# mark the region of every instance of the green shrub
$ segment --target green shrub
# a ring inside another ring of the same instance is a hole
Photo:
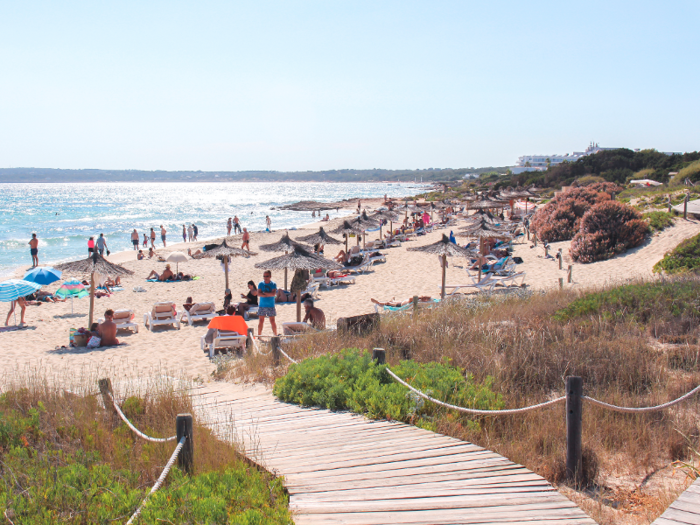
[[[700,234],[681,242],[674,250],[665,254],[664,258],[653,266],[653,271],[657,273],[665,272],[671,274],[692,271],[700,268]]]
[[[355,349],[346,349],[339,353],[306,360],[290,367],[287,375],[276,380],[273,392],[281,400],[307,406],[317,406],[334,410],[348,409],[375,419],[384,418],[414,423],[423,427],[435,413],[438,408],[434,403],[426,402],[399,384],[384,371],[386,365],[377,365],[368,352]],[[477,383],[470,374],[463,375],[459,369],[444,362],[418,363],[409,359],[392,368],[393,372],[416,388],[437,399],[453,404],[472,408],[489,409],[503,408],[502,398],[492,391],[492,381],[490,377],[482,384]]]
[[[646,213],[642,216],[648,223],[650,227],[653,231],[661,231],[668,227],[673,225],[673,216],[667,212],[657,211]]]

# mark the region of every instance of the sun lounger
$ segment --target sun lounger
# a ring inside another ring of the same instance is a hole
[[[494,275],[491,276],[490,279],[496,285],[500,284],[506,286],[523,286],[526,274],[525,272],[520,272],[509,275],[502,276]],[[516,283],[519,278],[520,280],[520,284]]]
[[[216,330],[212,344],[207,344],[205,340],[205,336],[203,335],[200,342],[202,350],[208,349],[210,358],[214,357],[216,348],[237,348],[245,350],[246,346],[247,335],[241,335],[237,332],[231,331]]]
[[[154,326],[165,325],[172,325],[179,330],[180,328],[180,320],[178,319],[175,302],[159,302],[154,305],[151,312],[144,314],[144,324],[148,330],[152,331]]]
[[[191,327],[194,322],[199,321],[210,320],[217,316],[214,303],[210,302],[204,303],[197,303],[191,306],[190,310],[185,310],[181,315],[180,322],[186,321]]]
[[[456,294],[463,290],[476,290],[479,292],[487,291],[492,291],[496,283],[496,282],[490,274],[477,283],[473,282],[471,284],[449,285],[445,285],[446,294],[451,296]],[[439,284],[438,288],[442,288]]]
[[[138,333],[138,325],[132,321],[134,317],[134,312],[131,310],[124,309],[122,310],[118,310],[114,312],[113,321],[117,326],[117,330],[124,330],[128,329],[133,331],[134,333]],[[101,324],[105,320],[101,317],[97,322]]]
[[[412,302],[406,305],[395,307],[386,305],[381,307],[384,312],[403,312],[412,311],[414,306]],[[440,299],[433,299],[428,302],[418,301],[418,308],[431,308],[435,306],[440,303]],[[375,312],[380,313],[380,305],[374,303]]]

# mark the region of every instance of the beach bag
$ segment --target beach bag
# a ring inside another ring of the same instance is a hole
[[[96,336],[92,336],[88,341],[86,346],[88,347],[86,348],[96,348],[100,346],[101,342],[101,338]]]

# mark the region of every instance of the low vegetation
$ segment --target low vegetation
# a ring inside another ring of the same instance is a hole
[[[674,220],[673,215],[667,212],[657,211],[646,213],[641,217],[647,221],[651,230],[656,232],[660,232],[674,224]]]
[[[307,406],[317,406],[334,410],[348,409],[375,419],[389,419],[413,423],[424,428],[435,430],[433,421],[438,409],[433,403],[426,403],[419,396],[407,394],[406,388],[396,382],[384,371],[385,365],[376,365],[368,351],[350,350],[306,360],[299,364],[291,366],[286,375],[275,382],[274,394],[282,400]],[[398,376],[437,399],[453,404],[481,409],[497,409],[503,406],[502,398],[491,390],[492,378],[486,378],[483,383],[476,383],[471,375],[462,376],[462,370],[444,363],[418,363],[409,359],[399,363],[393,370]]]
[[[698,315],[700,279],[685,277],[650,283],[639,283],[587,293],[565,290],[525,298],[493,296],[450,302],[425,312],[383,316],[379,329],[365,335],[340,332],[314,335],[284,347],[297,360],[309,359],[309,365],[270,367],[270,355],[250,355],[230,375],[270,381],[290,374],[294,379],[280,381],[275,389],[283,398],[319,405],[328,401],[314,400],[314,392],[329,391],[333,383],[324,387],[318,378],[310,377],[313,370],[322,378],[327,366],[335,369],[333,355],[344,360],[349,348],[385,348],[391,370],[401,370],[407,360],[420,365],[448,363],[475,385],[486,385],[506,409],[539,403],[563,395],[565,376],[582,376],[586,395],[622,406],[649,406],[673,399],[700,384],[700,355]],[[607,504],[592,504],[586,508],[599,523],[619,523],[621,513],[635,518],[630,523],[650,523],[677,495],[659,490],[645,492],[639,483],[662,469],[669,476],[672,462],[691,460],[689,444],[697,449],[700,441],[700,400],[693,398],[683,403],[680,409],[653,413],[619,414],[586,403],[584,410],[584,444],[588,480]],[[559,405],[519,415],[472,419],[452,410],[425,406],[431,429],[484,446],[520,463],[555,483],[563,482],[566,442],[564,407]],[[441,389],[413,376],[408,381],[439,394]],[[413,403],[406,388],[400,402],[398,388],[396,403]],[[628,503],[643,494],[644,505],[634,507]],[[414,422],[425,423],[425,418],[416,417]],[[337,368],[336,376],[347,382]],[[410,404],[401,417],[410,414]],[[362,354],[352,353],[356,361]]]
[[[123,424],[116,425],[94,396],[78,396],[64,392],[27,388],[6,391],[0,398],[0,512],[9,523],[36,524],[103,524],[126,521],[139,505],[159,475],[174,449],[175,443],[150,443],[136,436]],[[247,463],[230,444],[216,440],[207,428],[195,424],[196,461],[193,476],[187,476],[174,466],[163,487],[150,498],[138,522],[143,524],[182,523],[291,524],[291,518],[287,509],[288,500],[281,481]],[[171,392],[145,399],[133,397],[126,400],[123,406],[127,414],[138,427],[155,436],[173,435],[176,413],[192,410],[187,397]]]
[[[682,242],[670,252],[666,253],[663,259],[654,266],[653,271],[659,273],[664,272],[668,274],[674,274],[686,272],[695,271],[700,268],[700,235],[697,235]]]

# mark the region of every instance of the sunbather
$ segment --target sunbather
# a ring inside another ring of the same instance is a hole
[[[283,331],[285,335],[292,335],[305,332],[311,329],[324,330],[326,325],[325,315],[322,310],[314,306],[314,301],[309,298],[303,301],[306,314],[302,322],[298,323],[295,322],[283,323]]]
[[[112,346],[120,344],[117,338],[116,339],[117,326],[113,321],[114,311],[108,308],[104,315],[104,322],[99,325],[97,331],[101,339],[100,346]]]
[[[247,285],[249,290],[247,295],[241,294],[241,298],[246,299],[246,302],[239,302],[236,307],[238,315],[245,316],[245,312],[247,312],[251,307],[258,306],[257,288],[253,280],[247,282]]]
[[[202,251],[198,249],[193,253],[191,250],[191,248],[188,248],[188,255],[192,257],[197,256],[202,254]]]
[[[165,269],[160,275],[154,270],[147,276],[147,280],[154,278],[159,281],[163,282],[167,280],[173,279],[175,276],[171,270],[169,264],[166,264]]]
[[[381,302],[371,297],[371,302],[380,306],[398,307],[405,306],[413,302],[413,298],[406,299],[402,301],[398,301],[393,298],[389,301],[385,302]],[[419,302],[430,302],[434,300],[429,296],[419,296],[418,298]]]

